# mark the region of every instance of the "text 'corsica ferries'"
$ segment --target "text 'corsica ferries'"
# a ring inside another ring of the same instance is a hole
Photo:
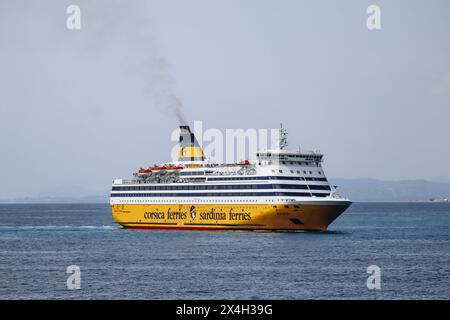
[[[293,230],[323,231],[343,212],[350,206],[351,201],[340,197],[336,194],[334,187],[329,184],[321,166],[323,154],[309,151],[287,151],[286,129],[280,128],[279,140],[277,149],[257,152],[255,161],[244,161],[232,164],[213,164],[208,161],[196,139],[188,126],[182,125],[180,129],[179,152],[178,161],[139,170],[131,180],[117,179],[113,181],[110,202],[114,219],[124,227],[135,228],[200,229]]]

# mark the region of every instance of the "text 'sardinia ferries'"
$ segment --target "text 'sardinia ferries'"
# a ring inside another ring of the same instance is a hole
[[[204,153],[188,126],[182,125],[180,129],[179,156],[178,161],[148,168],[141,168],[131,180],[117,179],[113,181],[110,202],[113,216],[118,223],[125,227],[134,228],[202,229],[294,230],[324,231],[336,218],[350,206],[351,202],[338,196],[325,177],[321,164],[323,155],[317,152],[287,151],[286,131],[281,127],[277,149],[257,152],[255,161],[246,160],[235,164],[212,164],[204,157]]]

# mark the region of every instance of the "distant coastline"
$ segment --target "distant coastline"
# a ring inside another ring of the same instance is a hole
[[[28,197],[5,199],[0,199],[0,204],[53,204],[51,203],[58,204],[71,204],[71,203],[75,204],[86,203],[86,204],[109,203],[109,195],[107,194],[103,196],[98,195],[77,197]]]
[[[368,178],[353,179],[333,178],[329,180],[331,184],[338,186],[338,193],[351,198],[355,202],[410,202],[433,203],[450,203],[440,200],[450,199],[450,183],[442,182],[436,182],[424,180],[412,180],[390,181],[380,180]],[[109,203],[109,193],[86,195],[86,193],[77,196],[76,192],[71,192],[71,194],[65,195],[64,194],[40,196],[36,197],[23,197],[0,199],[0,204],[15,203],[30,204],[34,203],[38,204],[53,203]]]
[[[441,200],[450,198],[450,183],[446,182],[438,182],[423,180],[411,180],[389,181],[366,178],[354,179],[335,178],[330,180],[331,183],[338,186],[338,193],[348,196],[354,201],[359,202],[431,202],[442,203],[435,200]]]

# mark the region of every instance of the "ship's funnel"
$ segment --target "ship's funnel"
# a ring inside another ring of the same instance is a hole
[[[198,143],[194,135],[190,130],[189,126],[185,125],[181,125],[180,128],[179,151],[178,161],[204,161],[204,154],[202,149]]]

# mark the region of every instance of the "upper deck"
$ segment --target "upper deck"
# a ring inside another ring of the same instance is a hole
[[[310,151],[300,150],[294,151],[286,150],[287,144],[287,131],[281,127],[276,148],[256,152],[255,161],[245,160],[237,163],[225,164],[212,163],[204,156],[203,151],[188,126],[182,126],[180,133],[180,148],[178,161],[170,162],[146,169],[142,168],[135,173],[133,179],[116,179],[112,184],[159,184],[182,183],[207,183],[213,181],[230,181],[234,182],[261,179],[253,179],[253,177],[266,177],[268,181],[273,177],[281,176],[285,179],[309,181],[327,181],[322,169],[323,154],[317,151]]]

